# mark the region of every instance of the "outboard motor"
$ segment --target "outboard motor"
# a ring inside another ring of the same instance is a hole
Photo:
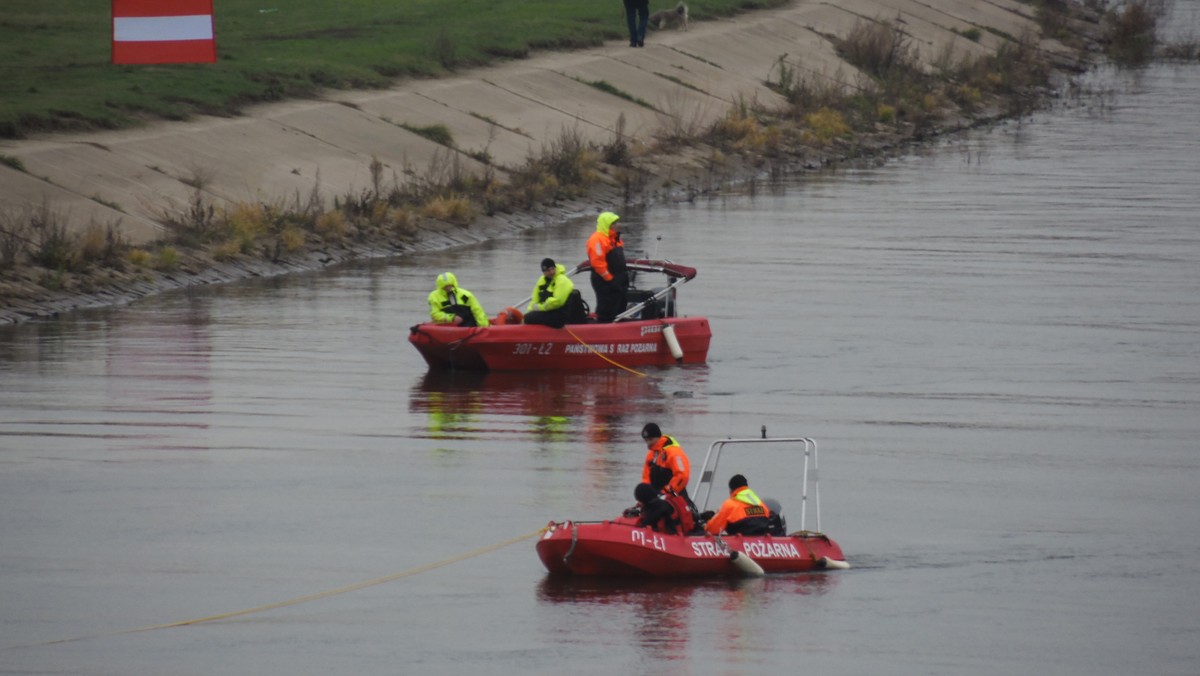
[[[786,535],[787,531],[786,526],[786,520],[782,512],[782,508],[779,502],[772,498],[764,498],[763,502],[770,511],[768,535],[779,536]]]

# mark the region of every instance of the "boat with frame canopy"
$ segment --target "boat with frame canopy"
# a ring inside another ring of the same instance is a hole
[[[777,519],[771,535],[712,535],[707,533],[675,534],[657,532],[648,527],[637,525],[637,516],[623,516],[603,521],[551,521],[536,546],[538,556],[550,575],[673,577],[761,575],[767,573],[787,573],[850,568],[840,546],[821,531],[817,471],[817,444],[810,437],[767,438],[762,439],[718,439],[708,450],[694,491],[700,511],[706,509],[721,451],[727,447],[772,444],[790,444],[803,447],[800,505],[800,530],[788,533],[779,503],[769,499],[765,500]],[[806,529],[808,491],[812,483],[816,531]]]

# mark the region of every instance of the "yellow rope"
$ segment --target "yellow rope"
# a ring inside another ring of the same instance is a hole
[[[479,548],[451,558],[402,571],[381,577],[321,592],[260,606],[203,617],[112,632],[54,640],[45,642],[4,648],[0,650],[51,645],[96,638],[124,635],[155,630],[193,625],[239,617],[334,596],[381,584],[425,572],[494,551],[542,534],[547,529],[544,527],[533,532],[491,545]]]
[[[584,341],[569,328],[565,326],[563,328],[574,338],[594,354],[614,365],[641,377],[647,377],[647,374],[635,370],[619,363],[609,358],[596,350],[590,345]]]

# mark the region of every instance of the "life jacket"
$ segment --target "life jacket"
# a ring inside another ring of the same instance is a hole
[[[695,528],[695,519],[690,506],[685,498],[679,495],[673,494],[666,494],[661,497],[674,508],[679,534],[685,535],[691,533]]]
[[[742,487],[730,497],[740,506],[740,510],[735,507],[724,529],[730,534],[759,535],[768,533],[770,529],[770,510],[760,498],[749,487]]]
[[[657,520],[652,522],[646,521],[646,517],[650,515],[652,510],[656,511],[650,503],[643,503],[645,511],[637,525],[649,526],[657,532],[684,535],[690,534],[695,527],[695,518],[685,498],[674,493],[657,494],[654,503],[664,503],[670,508],[669,512],[664,512]]]
[[[756,494],[746,485],[734,490],[715,515],[706,522],[706,530],[711,533],[718,533],[724,528],[728,533],[757,534],[766,533],[770,526],[769,522],[770,510]]]
[[[748,487],[743,487],[734,492],[731,498],[742,506],[739,513],[736,509],[730,519],[731,522],[750,517],[769,517],[769,509],[756,493]]]

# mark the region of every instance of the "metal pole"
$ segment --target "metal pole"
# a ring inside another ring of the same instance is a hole
[[[818,453],[817,443],[811,439],[807,439],[807,443],[811,443],[813,452],[813,472],[814,494],[814,505],[816,516],[816,532],[821,532],[820,513],[819,482]]]
[[[808,472],[809,452],[809,440],[806,438],[802,439],[804,445],[804,464],[802,478],[801,527],[801,531],[807,531],[806,513],[807,503]]]

